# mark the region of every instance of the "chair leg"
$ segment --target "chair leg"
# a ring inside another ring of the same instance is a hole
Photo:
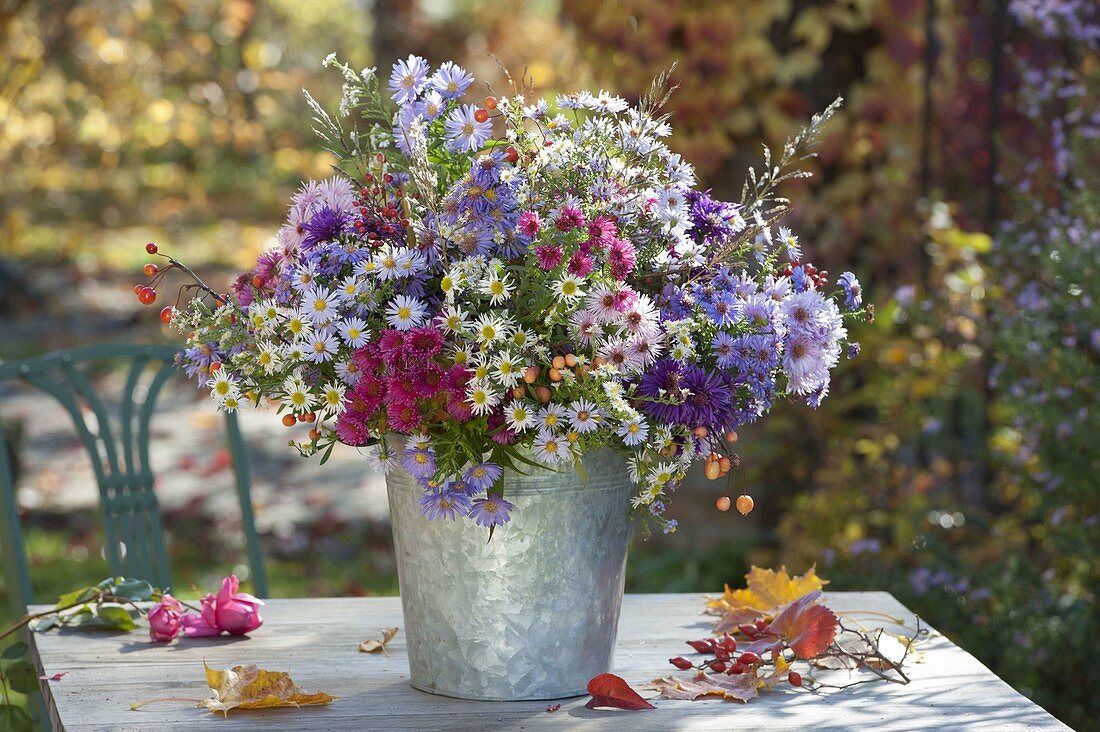
[[[0,506],[2,510],[0,518],[0,554],[2,554],[8,599],[13,615],[17,617],[26,613],[27,606],[33,602],[32,588],[26,559],[22,528],[20,524],[13,474],[11,468],[12,462],[6,439],[0,437]]]

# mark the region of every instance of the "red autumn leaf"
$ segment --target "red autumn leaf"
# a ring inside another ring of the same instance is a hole
[[[553,703],[555,704],[548,705],[546,709],[546,713],[552,713],[557,711],[561,709],[561,703]]]
[[[819,589],[805,595],[792,603],[771,622],[771,630],[786,642],[798,658],[807,659],[815,657],[824,651],[834,641],[837,631],[837,616],[825,606],[815,604],[821,593]]]
[[[614,674],[605,673],[597,676],[589,681],[587,689],[592,698],[585,706],[590,709],[609,707],[627,710],[639,710],[656,709],[626,683],[624,679]]]
[[[57,681],[61,680],[69,672],[60,672],[49,675],[42,675],[38,677],[40,680]]]

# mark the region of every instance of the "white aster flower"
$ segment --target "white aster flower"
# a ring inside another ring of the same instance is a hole
[[[457,335],[461,335],[467,332],[470,325],[470,321],[466,312],[461,307],[454,305],[448,305],[436,319],[437,323],[447,330]]]
[[[345,387],[337,382],[329,382],[322,388],[321,399],[324,411],[331,416],[335,416],[341,414],[345,409],[344,399],[345,393]]]
[[[362,372],[352,359],[338,362],[335,367],[336,373],[347,386],[354,386],[359,382],[362,377]]]
[[[475,338],[480,345],[485,346],[507,337],[506,327],[504,321],[500,318],[490,313],[486,313],[477,319],[473,326]]]
[[[492,275],[482,283],[482,293],[490,297],[491,305],[499,305],[507,300],[512,294],[514,287],[507,275],[500,278]]]
[[[354,302],[360,290],[362,283],[359,277],[353,275],[345,278],[341,283],[337,291],[339,299],[346,304]]]
[[[492,389],[491,385],[486,381],[481,379],[476,379],[467,384],[467,401],[470,403],[473,413],[480,416],[490,412],[500,401],[500,394]]]
[[[350,347],[357,348],[364,346],[369,340],[369,333],[367,329],[367,325],[361,318],[353,317],[340,322],[336,327],[343,341]]]
[[[211,391],[211,396],[216,402],[221,403],[229,396],[239,396],[240,391],[235,379],[228,374],[224,368],[214,371],[211,377],[205,384]]]
[[[642,420],[640,416],[635,416],[623,422],[616,432],[622,439],[624,444],[628,446],[636,446],[644,442],[648,435],[648,425]]]
[[[303,293],[313,286],[317,274],[316,267],[313,263],[307,263],[296,268],[292,281],[292,288],[299,293]]]
[[[564,407],[559,404],[551,403],[542,408],[537,415],[537,424],[540,429],[544,431],[553,431],[562,427],[566,418],[566,411]]]
[[[567,441],[548,430],[539,433],[533,444],[537,458],[543,462],[551,464],[563,462],[568,458]]]
[[[282,313],[285,320],[284,325],[294,338],[302,337],[309,334],[312,330],[313,324],[305,315],[301,308],[289,308]]]
[[[571,403],[568,412],[569,418],[575,430],[579,433],[587,433],[596,430],[602,417],[602,413],[596,405],[585,399],[581,399]]]
[[[510,428],[519,434],[535,425],[535,413],[531,405],[521,400],[515,400],[505,409],[505,420],[509,428]]]
[[[581,286],[583,282],[581,278],[571,274],[567,274],[554,283],[554,290],[559,299],[571,302],[583,297],[584,292]]]
[[[513,387],[522,375],[525,367],[521,361],[508,352],[503,352],[496,359],[492,371],[492,377],[506,387]]]
[[[406,331],[422,323],[425,313],[425,307],[421,301],[416,298],[398,294],[388,305],[386,311],[386,320],[390,325],[398,330]]]
[[[331,331],[326,330],[315,333],[308,342],[307,359],[315,363],[329,362],[339,349],[338,341]]]
[[[266,374],[271,374],[278,370],[281,364],[282,360],[280,353],[280,347],[273,343],[268,341],[262,341],[257,343],[257,353],[256,360]]]
[[[336,315],[338,304],[338,296],[334,292],[315,287],[312,287],[303,294],[303,310],[307,318],[317,325],[322,325],[331,321]]]

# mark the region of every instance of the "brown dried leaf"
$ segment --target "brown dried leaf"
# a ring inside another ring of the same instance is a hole
[[[754,674],[749,673],[732,675],[720,674],[708,674],[701,671],[691,680],[681,679],[674,676],[656,679],[642,688],[657,690],[665,699],[698,700],[710,697],[718,697],[733,701],[747,702],[757,697],[759,681]]]
[[[281,707],[295,707],[328,704],[335,698],[323,692],[308,693],[296,685],[287,673],[267,671],[254,665],[238,666],[222,671],[211,668],[203,661],[207,683],[214,695],[212,699],[201,700],[198,705],[214,712],[221,711],[225,717],[231,709],[255,709]]]
[[[382,629],[382,640],[369,640],[362,642],[359,646],[359,651],[367,653],[375,653],[380,651],[389,656],[387,645],[396,635],[398,631],[398,627],[391,627]]]

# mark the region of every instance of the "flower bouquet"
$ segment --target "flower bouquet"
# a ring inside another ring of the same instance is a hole
[[[345,78],[338,113],[330,113],[307,94],[317,131],[341,164],[338,175],[301,186],[273,246],[223,294],[195,281],[206,296],[161,312],[188,340],[178,362],[226,410],[266,401],[276,404],[287,427],[309,422],[308,440],[292,442],[302,454],[328,456],[336,442],[364,449],[372,465],[388,473],[410,648],[433,627],[449,628],[422,651],[439,667],[443,648],[456,648],[456,674],[481,640],[493,647],[493,660],[475,667],[482,680],[543,670],[522,687],[457,689],[413,672],[413,684],[444,693],[494,698],[545,697],[584,689],[584,682],[544,679],[554,659],[532,649],[533,623],[509,641],[486,631],[508,600],[528,598],[516,611],[556,629],[575,646],[555,663],[583,655],[607,671],[611,647],[583,633],[561,633],[559,616],[599,606],[589,621],[613,642],[623,579],[630,502],[645,526],[675,531],[668,500],[695,461],[705,461],[707,477],[731,479],[740,458],[732,452],[738,426],[760,419],[780,397],[800,398],[815,408],[828,392],[831,372],[845,348],[844,318],[863,315],[859,282],[846,271],[830,289],[827,274],[806,262],[797,237],[778,223],[788,209],[775,187],[798,176],[837,100],[748,178],[740,202],[724,202],[697,188],[693,168],[662,141],[672,132],[663,108],[672,90],[666,72],[635,105],[604,90],[531,101],[515,81],[509,95],[464,102],[474,77],[450,61],[434,69],[416,55],[395,64],[387,84],[370,68],[358,71],[329,57]],[[137,293],[144,303],[156,300],[154,285],[170,269],[186,267],[172,257]],[[532,593],[555,566],[574,583]],[[439,609],[460,599],[478,624],[470,626]],[[503,594],[476,588],[489,567]],[[583,597],[575,607],[554,606],[563,593]],[[746,494],[736,504],[746,514],[752,502]]]

